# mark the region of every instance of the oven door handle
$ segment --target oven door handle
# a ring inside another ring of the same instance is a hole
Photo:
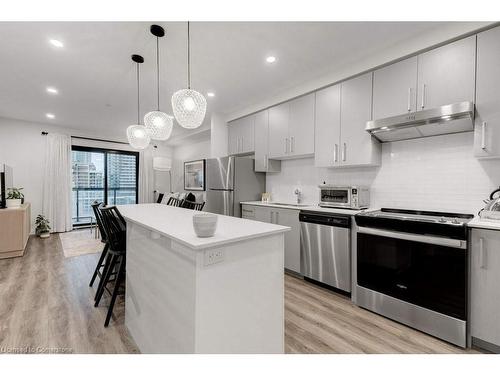
[[[417,242],[426,243],[443,246],[456,248],[463,249],[467,249],[467,242],[462,240],[452,239],[433,236],[413,234],[408,233],[391,231],[365,227],[359,227],[357,232],[361,233],[374,235],[393,238]]]

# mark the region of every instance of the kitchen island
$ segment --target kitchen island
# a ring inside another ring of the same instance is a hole
[[[192,216],[200,212],[159,204],[118,206],[127,223],[126,305],[125,310],[125,324],[142,353],[284,353],[284,234],[288,227],[219,215],[217,231],[212,238],[199,238],[195,235],[192,223]]]

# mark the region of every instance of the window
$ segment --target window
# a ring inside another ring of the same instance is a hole
[[[136,204],[138,200],[138,170],[139,154],[135,152],[120,151],[104,149],[91,148],[79,146],[72,146],[72,190],[73,224],[77,226],[89,224],[95,218],[91,206],[94,201],[103,202],[110,205]]]

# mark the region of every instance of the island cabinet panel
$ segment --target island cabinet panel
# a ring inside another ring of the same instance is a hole
[[[284,352],[284,235],[289,229],[285,227],[221,215],[217,215],[218,225],[215,235],[211,237],[197,237],[193,227],[193,217],[195,211],[158,204],[118,206],[127,223],[127,247],[125,325],[142,353],[164,353],[271,354]]]
[[[254,125],[255,133],[255,138],[254,142],[255,148],[255,172],[279,172],[281,169],[281,162],[278,160],[269,159],[269,111],[265,110],[255,114],[255,121]]]
[[[473,339],[481,340],[475,344],[484,345],[486,349],[500,351],[500,291],[499,287],[500,283],[500,231],[481,229],[472,229],[471,242],[471,332]]]
[[[339,151],[340,153],[340,138],[341,124],[340,120],[341,90],[341,85],[337,84],[316,92],[315,121],[315,167],[325,167],[338,166],[340,163]]]
[[[341,128],[339,165],[343,167],[350,166],[375,165],[380,165],[381,151],[380,143],[375,139],[365,130],[367,121],[371,120],[372,92],[372,74],[371,72],[343,82],[341,83]]]
[[[429,51],[422,54],[418,55],[418,71],[417,110],[428,109],[444,105],[466,101],[474,101],[475,85],[475,66],[476,36],[472,36]]]
[[[228,124],[228,151],[230,155],[247,154],[254,152],[254,125],[255,117],[252,115],[233,121]]]
[[[476,93],[476,109],[474,139],[474,153],[476,157],[483,158],[500,158],[500,26],[481,33],[477,37],[477,70]]]
[[[415,112],[417,104],[417,57],[415,56],[378,69],[374,71],[373,82],[373,119],[379,119],[400,115],[409,112]]]

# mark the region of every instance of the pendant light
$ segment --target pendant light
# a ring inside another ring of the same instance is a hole
[[[187,65],[188,85],[187,89],[182,89],[174,93],[172,97],[172,107],[175,118],[181,126],[187,129],[191,129],[198,128],[202,123],[205,117],[207,102],[203,95],[197,91],[191,89],[190,64],[190,24],[188,21],[187,26],[187,39],[188,43],[187,47]]]
[[[137,125],[132,125],[127,128],[127,137],[130,145],[135,149],[141,150],[145,149],[149,146],[150,142],[150,136],[145,126],[140,124],[140,71],[139,67],[144,61],[143,57],[139,55],[132,55],[132,59],[137,65]]]
[[[157,110],[149,112],[144,116],[144,124],[148,131],[152,140],[157,140],[164,141],[170,138],[173,126],[173,117],[161,111],[160,110],[160,90],[159,45],[159,38],[164,36],[165,34],[163,27],[156,25],[152,25],[150,28],[151,33],[156,37],[156,53],[157,75]]]

